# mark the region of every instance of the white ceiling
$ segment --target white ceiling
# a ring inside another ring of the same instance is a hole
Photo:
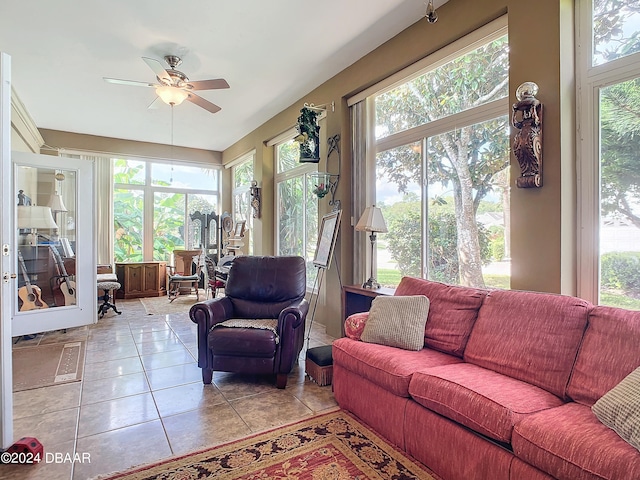
[[[155,75],[140,57],[145,56],[162,60],[165,54],[182,56],[183,62],[178,68],[193,81],[222,77],[229,82],[231,89],[197,92],[223,109],[213,115],[188,101],[174,108],[174,144],[211,150],[223,150],[379,45],[420,19],[425,10],[425,0],[191,0],[178,2],[174,0],[58,0],[20,1],[0,0],[0,50],[11,55],[13,87],[39,128],[51,129],[165,144],[171,144],[171,108],[163,103],[159,109],[147,109],[155,97],[154,89],[105,83],[103,76],[155,83]],[[446,2],[435,1],[436,7]]]

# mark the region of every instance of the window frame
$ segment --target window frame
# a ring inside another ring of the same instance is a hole
[[[593,40],[593,2],[587,0],[576,2],[576,86],[576,120],[577,124],[576,147],[577,159],[576,163],[577,177],[577,295],[595,304],[599,304],[600,298],[600,169],[600,126],[599,117],[600,89],[635,78],[640,77],[640,51],[596,66],[592,64]]]
[[[255,179],[255,161],[256,153],[253,149],[252,151],[239,157],[230,163],[231,170],[232,202],[232,216],[234,222],[238,221],[240,214],[236,210],[236,197],[248,194],[250,200],[250,194],[251,184],[236,185],[236,172],[238,168],[251,162],[252,172],[252,179]],[[249,238],[247,249],[247,254],[252,255],[254,250],[253,227],[253,216],[250,201],[247,206],[248,210],[243,213],[246,218],[245,237]]]
[[[134,184],[116,183],[112,176],[112,191],[119,190],[137,190],[143,192],[143,221],[142,226],[143,236],[142,247],[143,261],[153,261],[154,251],[153,239],[154,227],[154,203],[155,193],[176,193],[184,195],[185,227],[187,223],[187,210],[190,195],[210,195],[216,197],[218,208],[220,208],[221,196],[221,167],[216,165],[209,165],[184,161],[168,160],[122,155],[110,155],[112,165],[117,160],[123,160],[141,162],[145,162],[145,180],[143,184]],[[149,168],[154,164],[169,164],[175,167],[185,166],[217,170],[216,180],[212,190],[180,188],[152,185],[152,168]],[[189,231],[185,228],[185,245],[189,245]],[[111,207],[114,214],[114,229],[115,227],[115,209],[113,203]],[[221,212],[216,212],[219,216]]]
[[[411,66],[399,72],[355,96],[348,99],[348,105],[352,105],[364,99],[368,126],[368,143],[365,168],[365,176],[368,184],[364,190],[364,205],[376,204],[376,166],[378,153],[419,141],[422,145],[422,161],[423,167],[427,163],[425,143],[430,138],[450,131],[456,128],[466,127],[507,115],[509,119],[511,108],[508,95],[500,99],[489,102],[472,109],[466,110],[380,138],[375,137],[375,97],[391,90],[476,49],[508,34],[507,16],[503,16],[462,38],[444,47]],[[374,265],[373,276],[377,277],[377,261],[372,262],[370,248],[367,248],[368,239],[362,234],[359,246],[365,254],[366,265]],[[428,214],[428,202],[423,201],[422,216],[422,242],[427,242],[428,226],[425,220]],[[421,194],[424,201],[428,186],[423,172]],[[422,275],[427,276],[426,268],[428,260],[425,254],[422,259]],[[355,212],[356,216],[361,212]]]
[[[279,226],[281,222],[279,207],[280,195],[279,184],[297,178],[301,178],[304,186],[305,206],[309,200],[311,194],[316,198],[316,207],[320,206],[317,197],[311,193],[307,187],[307,174],[317,172],[318,163],[302,163],[294,167],[282,172],[277,172],[278,159],[279,153],[278,147],[293,140],[298,133],[296,129],[293,128],[278,136],[272,143],[274,150],[274,171],[276,171],[274,178],[274,247],[275,255],[280,255],[280,243]],[[308,245],[308,240],[307,217],[305,208],[303,223],[303,245]],[[307,281],[307,291],[311,291],[313,287],[311,280],[308,276]],[[305,251],[305,262],[309,265],[313,260],[313,256],[307,259]]]

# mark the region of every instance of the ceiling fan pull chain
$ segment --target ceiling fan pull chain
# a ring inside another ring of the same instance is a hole
[[[173,179],[173,168],[174,146],[174,106],[175,105],[171,104],[171,156],[171,164],[170,185],[172,185]]]

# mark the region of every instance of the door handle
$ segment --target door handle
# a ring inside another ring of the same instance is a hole
[[[16,279],[17,277],[18,276],[14,273],[4,272],[3,277],[4,282],[7,283],[8,283],[10,279]]]

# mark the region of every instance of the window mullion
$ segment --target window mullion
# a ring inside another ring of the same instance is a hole
[[[147,168],[147,182],[144,186],[143,227],[143,257],[144,261],[153,261],[153,246],[154,230],[153,226],[154,220],[154,194],[153,189],[150,185],[151,179],[150,168]]]
[[[479,123],[485,120],[501,116],[510,110],[509,99],[505,97],[489,103],[467,110],[441,118],[422,125],[387,136],[376,141],[376,150],[379,152],[417,141],[425,137],[432,137],[452,130],[458,128],[462,128]]]
[[[429,207],[429,186],[428,179],[429,175],[428,166],[428,147],[429,139],[425,137],[422,141],[422,200],[423,208],[421,214],[422,241],[421,256],[422,265],[421,272],[422,278],[429,278],[429,271],[428,267],[429,263],[429,233],[428,229]]]

